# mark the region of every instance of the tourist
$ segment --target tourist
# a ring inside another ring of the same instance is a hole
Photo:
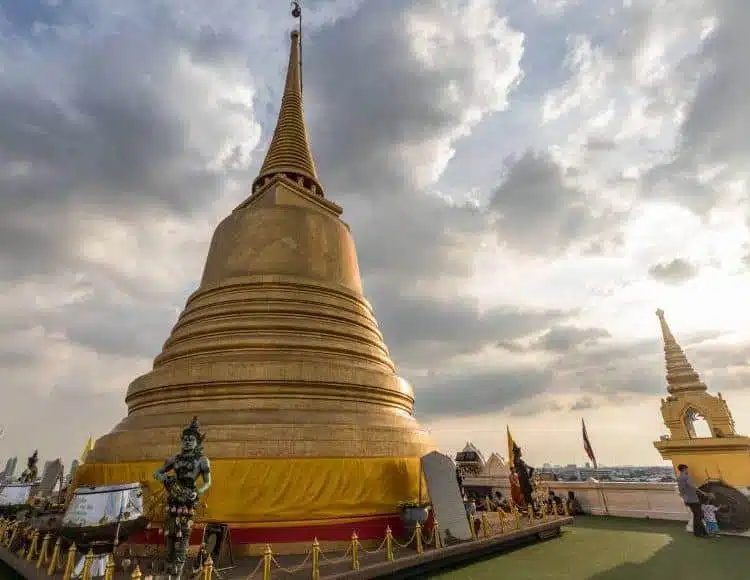
[[[519,479],[517,474],[513,468],[511,471],[509,477],[510,482],[511,498],[513,502],[516,506],[521,506],[525,505],[523,494],[521,490]]]
[[[678,491],[684,503],[692,511],[693,533],[696,537],[708,537],[703,522],[703,515],[699,495],[706,496],[706,494],[697,488],[692,481],[689,475],[687,465],[681,463],[678,467],[679,476],[678,477]]]
[[[717,537],[719,533],[719,528],[716,513],[721,509],[717,506],[712,504],[708,497],[709,496],[702,496],[701,507],[706,533],[715,537]]]
[[[549,490],[548,494],[547,503],[549,508],[553,509],[557,507],[562,506],[562,499],[558,496],[557,496],[553,490]]]
[[[495,501],[499,509],[501,509],[505,512],[510,512],[510,507],[509,502],[505,499],[503,495],[500,491],[495,491]]]
[[[463,478],[459,467],[457,466],[455,471],[457,484],[459,489],[460,495],[465,498],[466,496],[464,489],[463,482]]]
[[[568,491],[567,503],[568,513],[574,516],[583,514],[582,506],[579,501],[576,497],[574,491]]]

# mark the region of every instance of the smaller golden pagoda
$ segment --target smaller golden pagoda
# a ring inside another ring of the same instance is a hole
[[[720,393],[713,395],[709,393],[706,386],[688,360],[683,350],[677,342],[666,321],[663,309],[656,310],[663,336],[668,396],[661,401],[661,410],[664,422],[669,431],[669,436],[653,443],[664,459],[671,460],[675,468],[680,464],[686,464],[698,484],[714,482],[727,486],[743,489],[750,486],[750,438],[736,434],[732,415],[726,402]],[[704,418],[712,434],[706,438],[697,436],[694,426],[694,420]]]

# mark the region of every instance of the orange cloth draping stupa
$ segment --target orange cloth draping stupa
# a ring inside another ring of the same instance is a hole
[[[205,451],[212,463],[213,485],[206,496],[205,520],[230,524],[234,543],[299,542],[308,546],[312,538],[349,540],[354,525],[361,536],[383,537],[386,522],[398,513],[398,502],[418,499],[421,456],[435,447],[413,416],[414,394],[409,384],[398,377],[371,308],[363,294],[355,248],[348,226],[338,218],[343,210],[325,197],[310,150],[303,115],[298,31],[293,34],[286,83],[275,133],[249,198],[219,224],[213,236],[200,286],[191,296],[150,372],[132,381],[127,392],[128,415],[110,433],[100,438],[77,473],[77,484],[96,485],[145,481],[158,488],[151,475],[167,456],[177,453],[181,429],[197,414],[206,435]]]

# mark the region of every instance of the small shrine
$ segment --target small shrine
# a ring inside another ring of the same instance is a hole
[[[720,514],[722,529],[750,530],[750,502],[747,497],[747,491],[750,487],[750,438],[736,433],[731,411],[721,393],[714,395],[709,393],[706,385],[690,363],[667,323],[664,311],[660,309],[655,311],[660,323],[664,346],[667,388],[667,396],[661,402],[661,413],[669,434],[653,444],[663,458],[672,461],[676,471],[678,464],[686,464],[696,483],[720,498],[718,502],[728,506],[728,510]],[[708,434],[700,437],[695,428],[697,420],[704,420],[708,426]]]

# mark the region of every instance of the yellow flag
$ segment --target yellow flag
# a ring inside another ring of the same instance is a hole
[[[508,464],[512,467],[514,464],[514,451],[513,451],[515,444],[509,429],[509,426],[506,426],[507,435],[508,455]]]
[[[94,446],[93,439],[91,435],[89,435],[88,440],[84,449],[81,455],[80,462],[81,464],[85,463],[87,457],[90,451],[92,451]]]

